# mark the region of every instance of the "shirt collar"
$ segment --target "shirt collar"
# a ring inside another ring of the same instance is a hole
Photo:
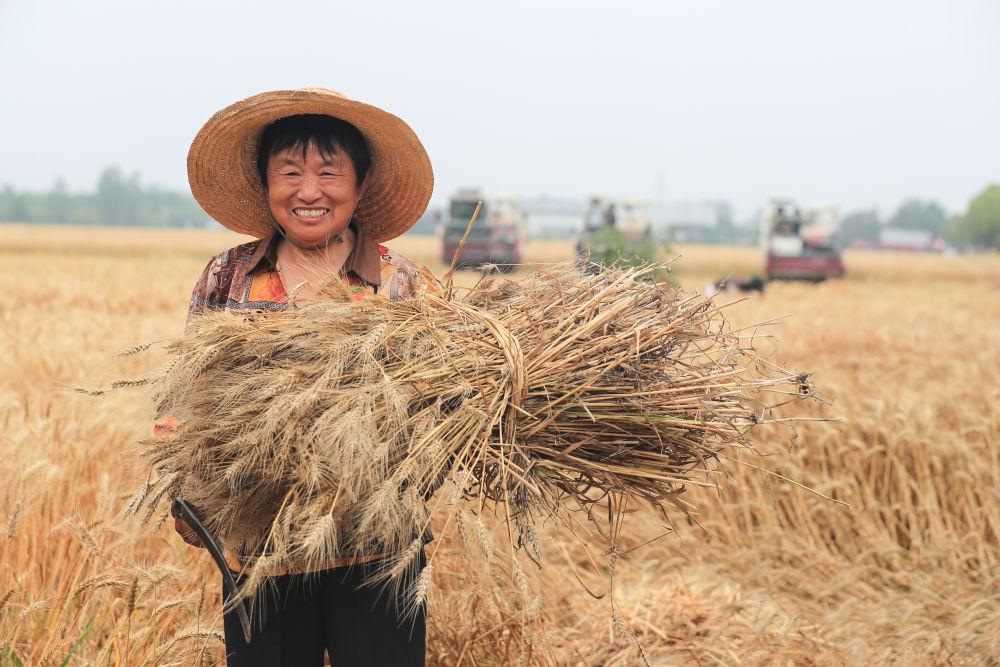
[[[378,243],[364,233],[362,227],[352,220],[350,225],[355,234],[355,241],[354,246],[344,265],[344,273],[353,274],[370,285],[377,287],[381,284],[381,263]],[[248,261],[248,274],[252,274],[261,269],[272,271],[276,270],[277,258],[277,249],[281,235],[274,229],[270,234],[262,239]]]
[[[260,269],[270,271],[274,271],[277,263],[277,247],[280,236],[273,228],[271,233],[261,239],[248,261],[247,274],[254,274]]]
[[[381,260],[379,248],[379,244],[366,234],[361,226],[352,220],[351,227],[355,234],[355,242],[351,253],[345,263],[345,271],[353,273],[366,282],[373,286],[378,287],[381,282]]]

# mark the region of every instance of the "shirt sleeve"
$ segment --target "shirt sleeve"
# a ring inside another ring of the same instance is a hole
[[[220,269],[222,264],[220,256],[214,256],[206,265],[195,284],[189,301],[186,324],[190,324],[193,319],[207,309],[214,309],[213,305],[218,299]]]
[[[209,261],[196,282],[189,300],[185,329],[199,315],[205,310],[211,307],[211,296],[217,280],[219,257],[215,256]],[[180,424],[179,417],[169,412],[158,415],[153,424],[154,437],[161,440],[168,440],[173,438]]]

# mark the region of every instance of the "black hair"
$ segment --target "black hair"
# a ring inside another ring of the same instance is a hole
[[[368,146],[362,134],[354,125],[332,116],[315,114],[307,114],[285,117],[273,122],[264,129],[260,139],[257,158],[257,170],[263,187],[267,189],[267,164],[270,156],[289,148],[301,148],[304,157],[309,146],[313,145],[326,157],[332,156],[338,148],[342,149],[352,161],[357,177],[357,186],[360,187],[371,165],[371,159]]]

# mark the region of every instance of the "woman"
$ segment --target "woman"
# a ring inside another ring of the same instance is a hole
[[[387,112],[326,89],[267,92],[233,104],[212,116],[194,140],[188,158],[189,179],[194,197],[213,218],[233,230],[259,239],[227,250],[209,261],[194,289],[189,308],[189,319],[206,310],[282,310],[313,300],[330,277],[338,275],[357,300],[370,295],[399,300],[438,285],[428,271],[379,244],[403,233],[415,223],[429,202],[433,184],[431,164],[420,141],[406,123]],[[363,585],[381,553],[356,558],[336,559],[308,572],[275,572],[257,602],[251,641],[246,642],[234,613],[225,616],[225,639],[229,665],[322,665],[325,650],[335,665],[422,665],[424,661],[424,615],[404,618],[391,597]],[[182,518],[174,526],[187,542],[198,545],[197,539]],[[238,573],[243,565],[233,554],[226,554],[231,569]],[[170,420],[157,426],[165,436],[175,426]]]

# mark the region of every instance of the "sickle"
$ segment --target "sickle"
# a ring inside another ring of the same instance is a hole
[[[223,555],[221,545],[207,529],[191,506],[184,500],[176,497],[171,504],[171,513],[174,517],[183,519],[197,535],[212,557],[222,574],[224,587],[229,597],[237,594],[237,585]],[[236,604],[236,611],[240,621],[246,642],[249,643],[251,638],[251,626],[248,615],[242,601]]]

